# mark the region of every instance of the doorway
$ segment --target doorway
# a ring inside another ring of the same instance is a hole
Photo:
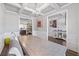
[[[48,40],[55,43],[65,46],[66,46],[67,41],[66,43],[67,34],[65,33],[67,33],[66,26],[66,11],[61,11],[63,12],[54,13],[54,14],[49,16],[48,19]]]
[[[20,29],[20,35],[32,35],[32,21],[33,20],[29,19],[20,18],[20,27],[19,25]]]

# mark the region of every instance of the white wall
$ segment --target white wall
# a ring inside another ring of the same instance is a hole
[[[60,12],[64,10],[68,11],[67,12],[66,26],[67,34],[67,40],[66,38],[67,43],[67,47],[72,50],[79,52],[79,26],[78,28],[79,24],[79,4],[77,2],[76,4],[72,4],[69,6],[61,9],[54,12],[50,13],[51,14],[58,12]]]
[[[4,14],[4,11],[3,6],[0,2],[0,34],[3,33],[3,20],[4,16],[3,18]]]
[[[20,14],[20,17],[26,19],[32,19],[32,17],[28,15]]]
[[[20,19],[20,24],[24,24],[31,23],[33,21],[30,19]]]
[[[69,49],[79,52],[79,44],[78,46],[79,40],[78,42],[79,38],[79,35],[78,37],[79,33],[79,26],[78,28],[79,22],[79,4],[72,4],[68,9],[68,27],[67,40],[67,45]]]
[[[33,22],[33,35],[39,37],[43,39],[47,39],[45,40],[49,39],[47,37],[47,17],[43,16],[35,18],[34,17],[32,24]],[[42,28],[38,28],[37,25],[37,20],[41,20],[43,25],[43,27]]]
[[[3,21],[4,11],[3,6],[0,2],[0,55],[4,46],[4,40],[2,40],[1,35],[2,37],[3,29],[3,23],[2,19]]]
[[[19,16],[17,13],[8,11],[5,9],[4,4],[0,4],[0,33],[10,32],[14,32],[19,30],[19,19],[20,21]]]
[[[32,22],[32,32],[33,36],[37,36],[37,32],[36,25],[36,19],[37,18],[33,17]]]
[[[18,14],[14,12],[9,11],[5,11],[4,20],[4,32],[15,32],[19,31],[19,22],[20,18]]]

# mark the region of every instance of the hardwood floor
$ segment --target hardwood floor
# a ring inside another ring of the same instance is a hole
[[[56,38],[48,37],[49,39],[48,40],[52,42],[54,42],[64,46],[66,46],[66,41],[65,40],[59,39],[59,40],[54,38]],[[67,51],[66,51],[66,56],[79,56],[79,54],[76,52],[69,49],[67,49]],[[5,46],[1,54],[1,56],[7,56],[7,53],[8,53],[10,47],[9,46]],[[27,43],[29,39],[33,39],[34,40],[36,39],[36,40],[39,40],[33,36],[29,36],[29,38],[28,38],[25,36],[22,37],[22,41],[26,42]],[[24,56],[29,56],[29,55],[24,47],[21,46],[24,54]],[[26,40],[23,40],[24,39],[26,38]],[[28,39],[28,40],[27,39]]]
[[[64,46],[66,46],[66,41],[62,39],[56,38],[55,38],[48,36],[48,40],[52,42],[54,42]],[[72,50],[68,49],[67,48],[66,55],[67,56],[78,56],[79,54],[76,52]]]
[[[76,52],[72,50],[68,49],[67,48],[66,55],[67,56],[79,56],[79,54]]]
[[[62,39],[58,38],[55,38],[48,36],[48,40],[59,44],[65,46],[66,46],[66,41]]]
[[[19,38],[20,42],[30,56],[65,56],[66,47],[60,45],[55,43],[53,43],[45,39],[40,38],[36,36],[31,36],[33,35],[29,36],[22,36]],[[60,50],[60,51],[59,52],[59,50]],[[56,54],[56,52],[57,52],[57,53]]]

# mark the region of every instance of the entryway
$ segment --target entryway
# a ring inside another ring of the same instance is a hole
[[[20,18],[20,27],[19,25],[20,29],[20,35],[32,35],[32,20],[30,19]]]

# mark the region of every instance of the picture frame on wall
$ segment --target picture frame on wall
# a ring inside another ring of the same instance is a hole
[[[42,22],[43,21],[39,20],[37,22],[37,27],[40,28],[42,27]]]
[[[41,27],[42,25],[41,26],[41,21],[37,21],[37,27]]]
[[[57,28],[57,20],[51,20],[50,23],[50,27]]]

